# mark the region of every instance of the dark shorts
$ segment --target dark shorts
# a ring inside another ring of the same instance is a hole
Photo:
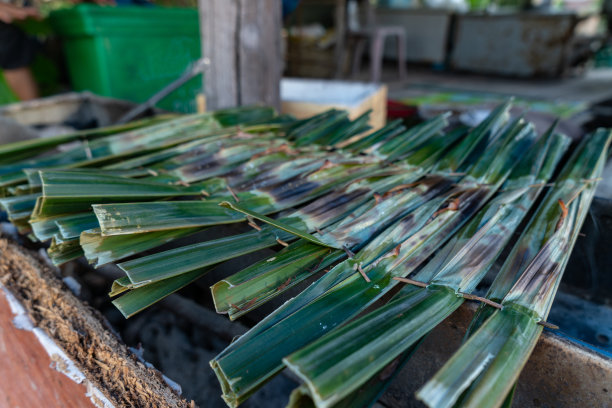
[[[22,68],[30,65],[35,57],[38,47],[37,42],[29,37],[20,29],[12,25],[0,22],[0,69],[7,70]]]

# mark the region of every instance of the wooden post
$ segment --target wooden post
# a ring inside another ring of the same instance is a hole
[[[281,53],[281,0],[199,0],[202,55],[208,59],[209,66],[204,75],[204,86],[208,109],[214,109],[241,105],[264,104],[280,108],[280,81],[282,68]]]

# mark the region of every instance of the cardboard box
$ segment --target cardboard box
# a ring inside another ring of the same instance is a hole
[[[305,118],[333,108],[348,110],[350,119],[354,119],[370,109],[372,110],[369,123],[375,131],[386,125],[387,86],[381,84],[365,83],[334,80],[283,78],[281,82],[281,113],[290,114],[298,118]]]

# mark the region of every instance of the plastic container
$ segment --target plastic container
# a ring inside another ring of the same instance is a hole
[[[82,4],[75,7],[56,11],[51,14],[52,25],[62,39],[69,72],[74,89],[80,91],[87,90],[100,95],[138,102],[144,101],[180,75],[190,63],[200,57],[200,37],[197,11],[193,9],[150,7],[104,7]],[[196,108],[195,97],[202,89],[202,76],[197,76],[172,93],[159,103],[160,108],[182,112],[194,112]]]

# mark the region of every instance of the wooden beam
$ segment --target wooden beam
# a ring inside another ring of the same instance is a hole
[[[208,107],[212,109],[234,106],[254,104],[270,105],[278,108],[280,104],[280,82],[282,66],[281,55],[281,0],[199,0],[201,33],[202,39],[202,55],[209,60],[209,67],[204,76],[204,84]]]
[[[204,85],[208,108],[214,109],[224,107],[234,106],[238,104],[237,68],[236,52],[237,44],[235,32],[237,13],[236,0],[199,0],[201,41],[202,47],[202,56],[210,61],[208,68],[204,75]]]
[[[280,104],[280,81],[282,72],[281,47],[281,0],[240,0],[240,37],[238,59],[239,66],[240,104],[246,105],[260,103],[274,106],[278,108]]]

